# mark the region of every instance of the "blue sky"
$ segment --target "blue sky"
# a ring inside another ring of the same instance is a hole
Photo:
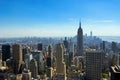
[[[120,36],[120,15],[120,0],[0,0],[0,37],[26,37],[31,36],[44,37],[49,37],[68,36],[73,36],[77,34],[77,30],[79,26],[79,22],[81,19],[83,31],[89,35],[90,31],[93,31],[93,35],[102,36]]]

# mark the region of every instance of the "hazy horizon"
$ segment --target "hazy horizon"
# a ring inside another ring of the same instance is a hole
[[[31,0],[1,0],[0,3],[0,36],[1,38],[12,37],[25,37],[30,36],[30,37],[34,36],[39,37],[50,37],[69,36],[73,36],[77,34],[77,30],[79,27],[79,21],[81,21],[83,32],[83,34],[89,34],[91,30],[95,36],[120,36],[120,26],[119,28],[120,22],[120,16],[119,18],[120,10],[119,12],[120,5],[120,1],[118,0],[33,0],[35,1]]]

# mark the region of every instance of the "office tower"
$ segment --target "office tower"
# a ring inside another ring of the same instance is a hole
[[[23,62],[25,58],[25,55],[30,53],[30,51],[29,47],[26,47],[22,49],[23,58]]]
[[[86,54],[86,78],[89,80],[101,80],[102,67],[103,59],[103,52],[101,51],[95,51],[89,50],[91,51],[87,51]]]
[[[52,58],[53,60],[53,50],[52,45],[49,45],[48,48],[48,57]]]
[[[23,61],[22,58],[23,60],[22,55],[22,50],[21,45],[17,44],[13,44],[15,45],[12,45],[12,51],[14,63],[14,72],[15,74],[19,73],[20,67]]]
[[[65,39],[63,42],[66,50],[68,51],[68,41],[66,36]]]
[[[104,51],[106,51],[106,41],[102,41],[102,43],[100,43],[100,49]]]
[[[43,49],[43,44],[42,43],[38,43],[37,47],[38,49],[38,50],[42,51]]]
[[[53,56],[53,52],[52,45],[49,45],[48,48],[48,54],[47,61],[47,65],[48,67],[52,67]]]
[[[47,67],[52,67],[52,61],[50,57],[47,57],[46,61],[47,65]]]
[[[81,21],[79,24],[79,28],[77,34],[77,56],[81,56],[83,53],[83,31],[81,27]]]
[[[29,69],[30,69],[30,62],[33,58],[32,54],[25,54],[24,59],[25,65],[26,63],[26,68]]]
[[[53,62],[53,50],[52,45],[49,45],[48,48],[48,54],[46,62],[47,62],[47,69],[46,73],[48,78],[51,79],[53,75],[53,70],[52,66]]]
[[[57,44],[56,51],[56,73],[59,75],[64,75],[62,76],[66,77],[66,65],[64,61],[64,53],[62,44],[60,43],[61,44]]]
[[[112,50],[114,53],[117,52],[118,47],[117,49],[117,43],[116,42],[112,42]]]
[[[102,44],[102,48],[105,52],[105,41],[104,40]]]
[[[43,71],[44,73],[44,66],[43,55],[41,51],[36,51],[38,52],[31,52],[31,53],[33,57],[37,62],[38,68],[38,72],[40,75]]]
[[[92,30],[90,33],[90,37],[92,37]]]
[[[66,65],[66,67],[67,69],[70,65],[69,54],[66,52],[64,52],[64,61]]]
[[[74,53],[75,53],[74,42],[73,43],[70,39],[69,48],[69,61],[71,65],[73,63]]]
[[[12,47],[13,59],[17,62],[22,62],[22,49],[21,45],[17,44],[16,44],[12,45]]]
[[[32,59],[30,63],[30,70],[33,78],[36,79],[37,79],[38,71],[37,61],[34,59]]]
[[[24,69],[22,73],[22,80],[31,80],[32,78],[31,79],[31,74],[30,70]]]
[[[5,44],[3,45],[2,46],[2,61],[5,61],[11,57],[10,46],[9,44]]]
[[[120,66],[116,65],[115,66],[111,66],[110,69],[111,77],[110,75],[110,80],[120,80]]]

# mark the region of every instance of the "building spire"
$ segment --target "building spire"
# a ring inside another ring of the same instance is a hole
[[[81,20],[79,23],[79,28],[81,28]]]

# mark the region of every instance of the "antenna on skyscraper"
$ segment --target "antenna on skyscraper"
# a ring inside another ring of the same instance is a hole
[[[81,18],[79,21],[79,28],[81,28]]]

